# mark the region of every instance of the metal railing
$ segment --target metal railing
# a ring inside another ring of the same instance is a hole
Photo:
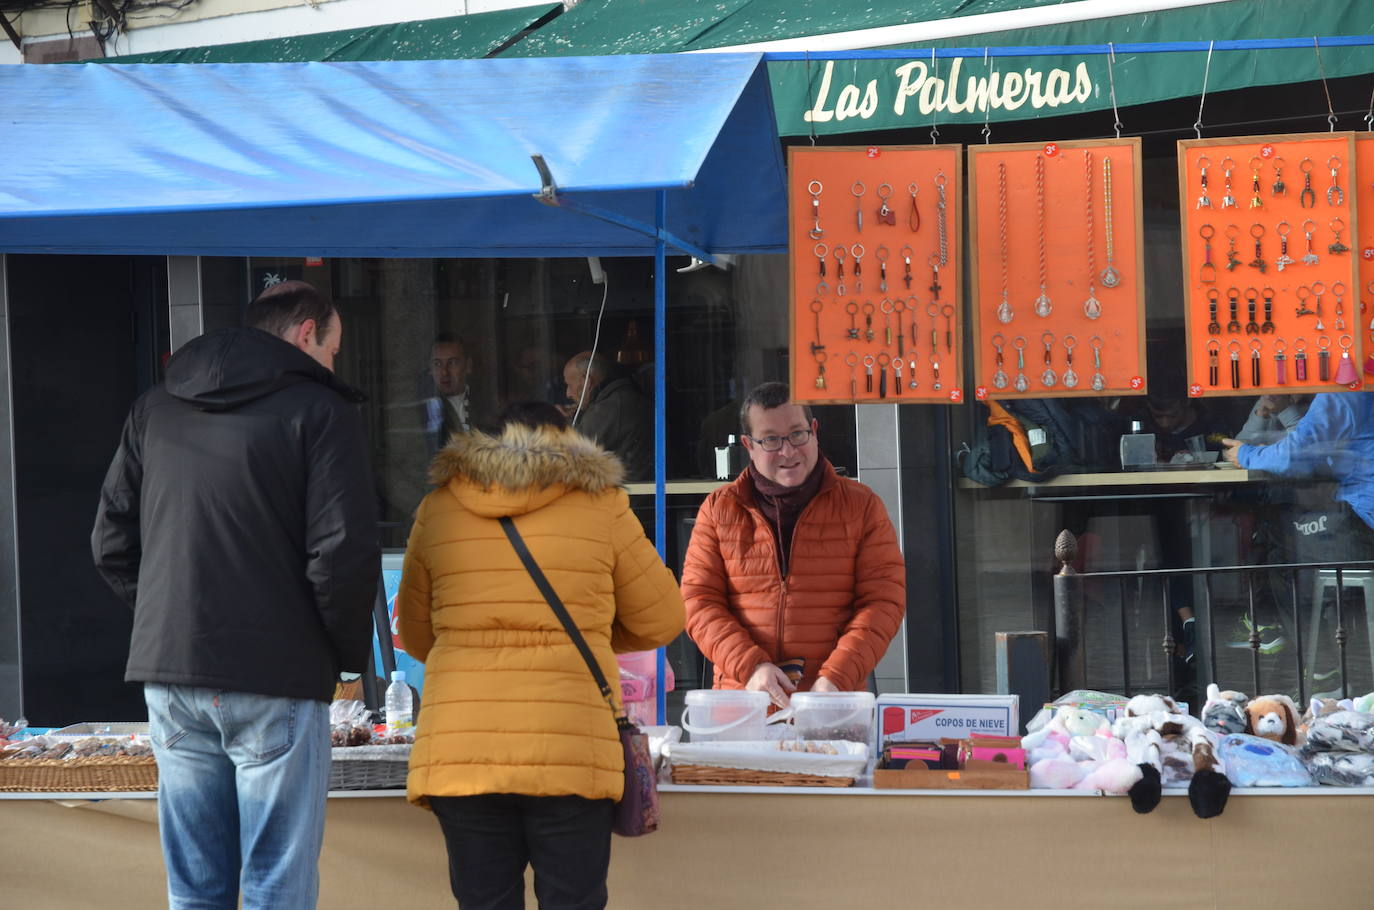
[[[1318,642],[1310,641],[1311,657],[1304,648],[1299,588],[1300,572],[1329,573],[1330,583],[1320,574],[1312,592],[1313,635],[1321,625],[1324,589],[1334,587],[1335,626],[1332,638],[1339,666],[1341,698],[1352,696],[1349,667],[1347,613],[1352,595],[1346,590],[1347,573],[1358,573],[1363,584],[1374,570],[1374,561],[1291,563],[1172,569],[1142,569],[1122,571],[1078,572],[1072,567],[1078,552],[1077,538],[1066,529],[1056,539],[1055,556],[1061,567],[1053,579],[1054,609],[1050,618],[1054,653],[1055,695],[1079,688],[1089,688],[1088,635],[1092,623],[1105,617],[1089,614],[1087,593],[1091,587],[1099,591],[1117,587],[1120,628],[1120,668],[1123,693],[1130,695],[1143,691],[1158,691],[1158,685],[1132,685],[1131,674],[1133,646],[1127,633],[1128,584],[1135,582],[1139,607],[1145,580],[1159,585],[1160,648],[1163,652],[1167,692],[1173,694],[1178,686],[1176,662],[1179,643],[1174,634],[1175,608],[1171,581],[1189,580],[1202,585],[1202,616],[1194,624],[1194,649],[1205,648],[1207,674],[1214,677],[1218,666],[1215,587],[1224,580],[1236,580],[1243,586],[1241,623],[1248,628],[1251,696],[1267,692],[1261,672],[1262,639],[1256,604],[1257,592],[1274,601],[1282,589],[1291,609],[1296,660],[1298,704],[1306,705],[1310,683],[1315,690],[1315,679],[1311,674]],[[1236,688],[1236,680],[1202,679],[1199,673],[1196,682],[1200,694],[1207,682],[1217,682],[1221,688]],[[1366,626],[1370,625],[1369,611],[1374,611],[1369,595],[1374,585],[1369,585],[1362,595]],[[1200,697],[1194,710],[1201,709]]]

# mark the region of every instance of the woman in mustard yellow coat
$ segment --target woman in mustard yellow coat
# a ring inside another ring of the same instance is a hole
[[[684,609],[677,585],[630,510],[619,460],[573,430],[551,404],[529,403],[508,407],[499,435],[457,434],[433,461],[430,480],[438,487],[422,501],[409,541],[397,603],[399,633],[408,653],[426,664],[424,695],[408,777],[408,799],[435,812],[447,841],[452,889],[463,910],[523,907],[525,865],[534,866],[536,892],[542,910],[605,907],[613,806],[623,793],[623,759],[615,720],[577,649],[527,573],[497,520],[510,516],[618,694],[616,653],[652,649],[672,641],[683,629]]]

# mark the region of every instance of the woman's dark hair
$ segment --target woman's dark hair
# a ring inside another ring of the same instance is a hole
[[[524,401],[508,404],[499,415],[498,423],[501,428],[513,423],[522,424],[532,429],[539,429],[547,426],[561,431],[567,429],[567,421],[563,414],[551,403],[540,401]]]

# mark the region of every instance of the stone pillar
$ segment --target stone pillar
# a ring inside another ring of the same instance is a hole
[[[906,538],[903,528],[901,457],[897,405],[872,405],[864,404],[855,406],[856,434],[859,474],[857,479],[875,492],[883,501],[904,551]],[[875,671],[878,692],[909,692],[906,641],[906,625],[905,621]],[[908,583],[908,602],[914,591]]]

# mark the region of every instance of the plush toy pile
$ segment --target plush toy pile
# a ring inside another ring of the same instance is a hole
[[[1317,783],[1340,786],[1374,786],[1374,693],[1352,701],[1315,700],[1303,718],[1290,697],[1280,694],[1251,697],[1211,684],[1198,721],[1167,696],[1142,695],[1129,699],[1084,690],[1070,693],[1032,719],[1023,740],[1032,788],[1085,790],[1129,795],[1135,812],[1146,813],[1158,806],[1164,787],[1187,787],[1191,807],[1199,818],[1212,818],[1223,813],[1232,787],[1305,787]]]

